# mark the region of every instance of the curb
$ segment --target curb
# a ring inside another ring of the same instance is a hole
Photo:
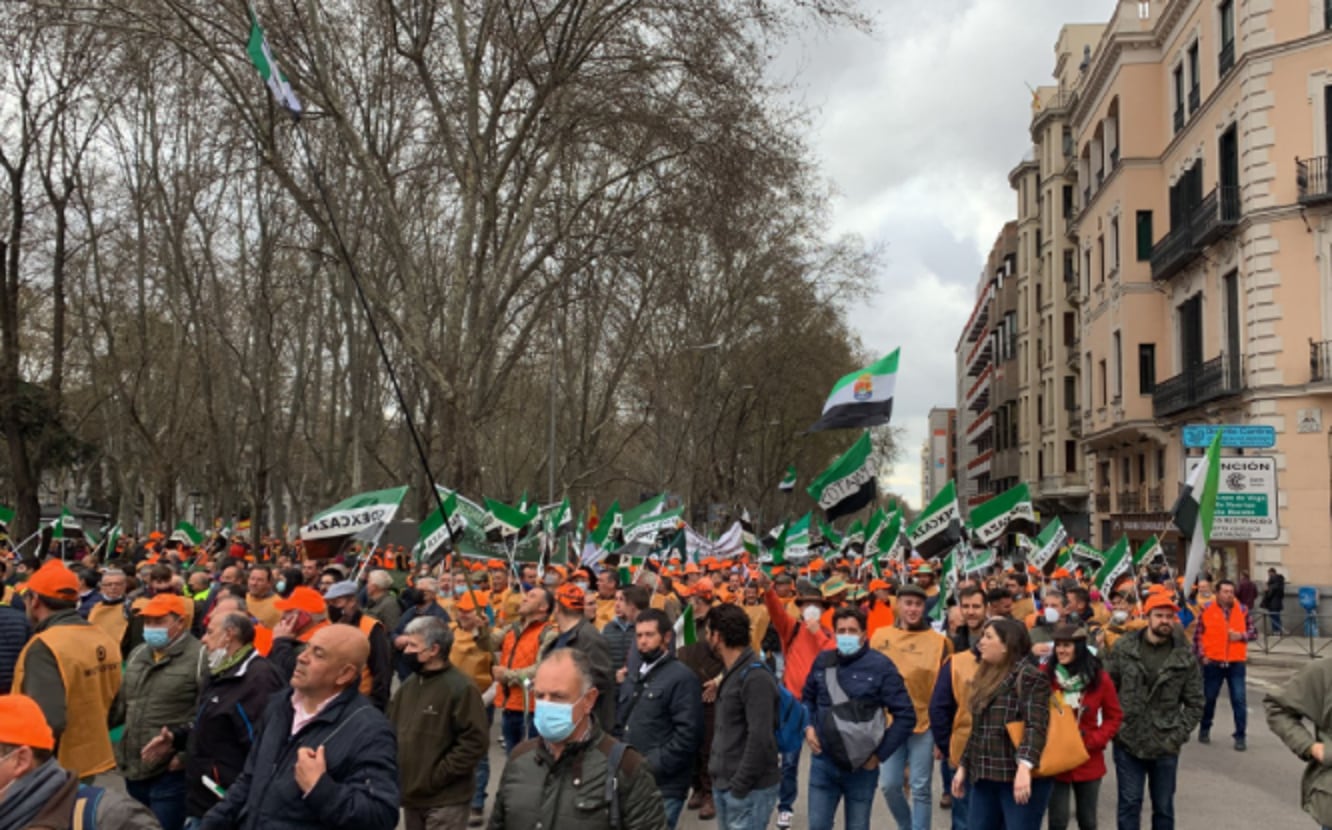
[[[1273,652],[1273,653],[1251,652],[1248,656],[1247,661],[1250,665],[1274,668],[1301,669],[1313,661],[1329,655],[1321,655],[1317,657],[1311,657],[1306,654]]]

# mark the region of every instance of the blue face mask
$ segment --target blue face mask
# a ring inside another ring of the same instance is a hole
[[[836,634],[836,646],[839,653],[845,656],[850,656],[856,653],[861,647],[861,641],[859,635],[849,634]]]
[[[164,627],[145,627],[143,630],[143,636],[144,642],[152,648],[160,650],[169,644],[169,639],[168,630]]]
[[[546,740],[557,743],[565,740],[572,735],[577,725],[573,717],[574,703],[560,703],[552,701],[537,700],[534,709],[534,725],[538,733]]]
[[[284,580],[279,580],[275,586],[275,591],[279,594],[284,594],[286,590],[286,584]]]
[[[467,593],[467,586],[463,585],[454,586],[454,593],[456,597],[460,597]]]

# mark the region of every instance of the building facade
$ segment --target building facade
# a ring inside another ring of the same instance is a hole
[[[922,483],[921,502],[922,508],[956,476],[957,454],[957,409],[936,407],[928,413],[928,435],[922,453]]]

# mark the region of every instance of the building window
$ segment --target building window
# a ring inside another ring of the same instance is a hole
[[[1145,453],[1139,453],[1137,457],[1137,479],[1140,484],[1147,484],[1146,465],[1146,457]]]
[[[1098,374],[1100,397],[1100,403],[1103,408],[1108,402],[1108,381],[1107,360],[1101,359],[1098,365]]]
[[[1128,487],[1131,482],[1131,460],[1126,457],[1121,459],[1121,483],[1124,487]]]
[[[1154,392],[1156,367],[1155,345],[1151,343],[1139,344],[1139,395],[1150,395]]]
[[[1074,262],[1075,252],[1071,249],[1066,249],[1063,253],[1063,276],[1064,282],[1071,287],[1076,281],[1076,274]]]
[[[1067,220],[1073,215],[1074,209],[1073,187],[1065,184],[1062,188],[1062,209],[1063,217]]]
[[[1118,401],[1122,399],[1123,387],[1123,369],[1121,332],[1113,332],[1113,353],[1115,364],[1115,400]]]
[[[1222,0],[1218,8],[1220,28],[1220,51],[1218,56],[1219,78],[1223,78],[1235,64],[1235,31],[1234,0]]]
[[[1117,272],[1120,266],[1120,256],[1119,251],[1120,245],[1119,218],[1117,216],[1111,219],[1110,234],[1110,240],[1112,269]]]
[[[1073,440],[1067,440],[1064,442],[1065,468],[1065,473],[1076,473],[1078,468],[1077,461],[1077,442]]]
[[[1099,281],[1104,283],[1107,273],[1106,267],[1105,244],[1105,240],[1103,235],[1098,237],[1097,242],[1097,249],[1099,268]]]
[[[1153,244],[1153,220],[1152,211],[1140,211],[1136,211],[1136,255],[1138,261],[1149,261]]]
[[[1173,70],[1172,79],[1173,93],[1175,105],[1173,122],[1174,132],[1178,133],[1183,129],[1185,118],[1185,101],[1184,68],[1181,64]]]
[[[1332,0],[1324,0],[1324,23],[1325,29],[1332,29]]]
[[[1190,116],[1197,112],[1201,105],[1200,86],[1199,42],[1195,40],[1189,48],[1187,56],[1189,77],[1188,112]]]
[[[1072,129],[1068,126],[1062,127],[1062,148],[1063,156],[1066,160],[1074,155],[1075,147]],[[1332,0],[1328,0],[1329,4],[1332,5]]]

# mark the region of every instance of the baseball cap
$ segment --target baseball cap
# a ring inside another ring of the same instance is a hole
[[[71,601],[78,601],[78,577],[60,561],[52,559],[46,562],[28,579],[27,586],[29,591],[51,599]]]
[[[1180,609],[1166,593],[1153,593],[1147,599],[1144,605],[1144,612],[1149,613],[1153,610],[1160,608],[1166,608],[1173,612],[1178,613]]]
[[[555,593],[558,603],[570,611],[582,611],[585,606],[585,597],[584,590],[571,582],[567,582],[560,585]]]
[[[486,592],[478,591],[471,591],[465,593],[457,599],[454,606],[457,611],[477,612],[484,608],[488,602],[488,597]]]
[[[22,694],[0,695],[0,743],[12,746],[27,746],[34,749],[53,750],[55,746],[55,738],[42,710],[33,698]]]
[[[170,593],[158,593],[152,597],[140,612],[143,617],[161,617],[171,613],[183,617],[187,616],[188,612],[185,598],[179,595]]]
[[[353,581],[349,580],[345,580],[335,583],[329,587],[324,596],[325,601],[357,595],[358,585]]]
[[[898,598],[909,596],[914,596],[926,601],[928,601],[928,595],[923,587],[915,583],[904,583],[898,586],[896,594]]]
[[[274,607],[280,611],[297,610],[312,614],[326,614],[327,610],[324,598],[313,589],[307,586],[297,586],[288,597],[275,600]]]

